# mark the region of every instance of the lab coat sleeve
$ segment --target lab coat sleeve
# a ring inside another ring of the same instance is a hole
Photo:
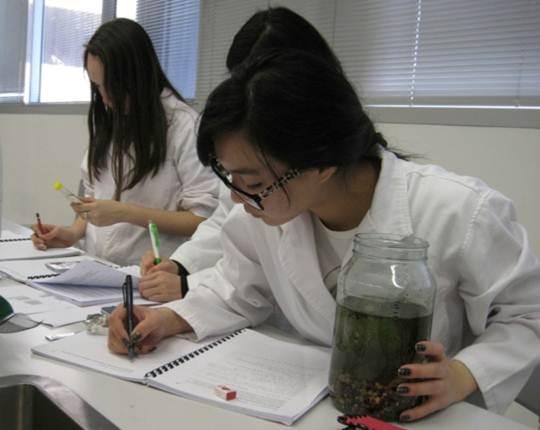
[[[530,248],[526,232],[516,220],[513,204],[493,189],[482,195],[468,228],[461,250],[462,279],[459,292],[465,304],[466,314],[472,331],[476,338],[473,344],[461,350],[455,357],[467,366],[475,378],[488,408],[500,413],[504,411],[517,395],[527,380],[534,367],[540,360],[540,264]]]
[[[176,109],[168,129],[169,145],[173,145],[174,157],[179,181],[182,185],[177,196],[178,210],[187,210],[196,215],[207,218],[212,214],[218,204],[219,184],[217,179],[210,168],[203,166],[198,158],[196,150],[196,137],[195,133],[196,121],[196,113],[186,106]]]
[[[223,228],[221,242],[224,252],[223,257],[216,266],[204,270],[190,277],[190,290],[184,299],[164,305],[173,310],[188,322],[194,330],[195,338],[199,340],[209,336],[220,335],[249,326],[255,326],[266,320],[273,313],[272,296],[271,291],[253,246],[253,238],[248,226],[245,225],[246,217],[233,212],[228,218]]]
[[[223,255],[220,239],[221,230],[226,218],[230,211],[233,205],[228,189],[223,185],[220,189],[219,205],[211,216],[200,224],[190,240],[184,243],[174,251],[170,258],[182,264],[191,275],[206,268],[214,266]],[[188,281],[189,285],[195,284],[197,280],[192,280],[190,275]]]

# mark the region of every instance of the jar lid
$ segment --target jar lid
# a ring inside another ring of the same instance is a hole
[[[368,256],[380,258],[390,258],[410,260],[427,259],[427,250],[429,246],[428,242],[413,235],[404,236],[402,235],[382,233],[358,233],[354,239],[354,251]]]

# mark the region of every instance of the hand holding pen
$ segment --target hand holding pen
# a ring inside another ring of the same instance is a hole
[[[77,232],[73,227],[65,227],[49,224],[43,224],[39,213],[36,213],[36,219],[37,223],[31,226],[34,233],[31,237],[33,244],[36,249],[43,250],[50,248],[60,248],[72,246],[74,244],[82,237],[83,232]]]
[[[132,279],[131,275],[127,275],[124,283],[122,287],[123,291],[124,306],[126,313],[126,328],[128,335],[127,345],[126,346],[128,350],[128,356],[131,361],[135,358],[135,349],[136,343],[138,339],[133,334],[134,327],[133,298],[133,288]]]
[[[133,348],[136,349],[137,354],[142,354],[151,353],[165,337],[172,336],[181,333],[191,332],[193,330],[187,322],[172,310],[167,308],[155,308],[144,306],[133,306],[133,312],[136,323],[134,330],[131,334],[131,338],[133,342]],[[129,354],[129,334],[126,327],[127,313],[124,305],[118,305],[108,319],[108,347],[112,352],[120,354]]]

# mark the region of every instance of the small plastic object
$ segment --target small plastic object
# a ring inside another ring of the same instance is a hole
[[[392,424],[375,418],[370,416],[362,415],[341,415],[343,416],[338,416],[337,421],[341,424],[347,425],[346,429],[349,430],[406,430],[401,427]]]
[[[217,385],[214,389],[215,394],[219,397],[227,401],[234,400],[237,396],[237,392],[228,387],[224,385]]]
[[[106,335],[108,332],[108,316],[104,314],[98,313],[96,314],[91,314],[87,315],[86,320],[83,322],[86,328],[86,330],[89,334],[98,335]]]
[[[50,270],[54,272],[59,274],[71,269],[79,263],[81,262],[79,261],[59,261],[57,262],[53,262],[45,263],[45,266]]]
[[[59,181],[55,181],[53,185],[54,189],[62,193],[66,199],[73,203],[80,203],[82,202],[79,196],[78,196],[74,193],[68,189]]]

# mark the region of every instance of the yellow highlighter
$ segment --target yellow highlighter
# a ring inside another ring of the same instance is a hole
[[[79,196],[78,196],[64,186],[61,182],[57,181],[55,181],[53,185],[54,189],[62,193],[66,199],[73,203],[82,203],[82,201]]]

